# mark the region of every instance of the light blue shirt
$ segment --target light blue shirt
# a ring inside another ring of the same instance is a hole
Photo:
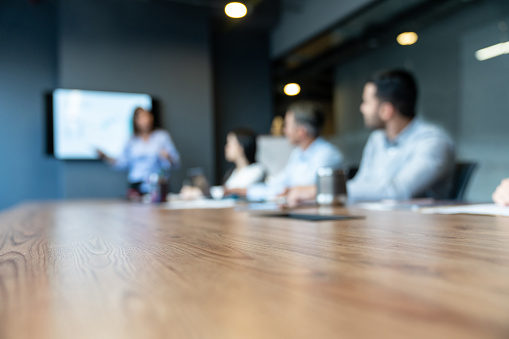
[[[315,185],[317,173],[318,169],[322,167],[332,167],[337,168],[343,165],[343,157],[340,151],[334,146],[319,136],[305,151],[298,147],[292,151],[287,164],[282,172],[281,172],[266,184],[256,184],[248,188],[247,193],[247,199],[252,201],[269,200],[274,198],[281,193],[287,188],[298,186],[302,186]]]
[[[451,189],[453,167],[454,169],[454,147],[450,138],[441,130],[434,126],[423,122],[415,117],[412,122],[399,134],[395,140],[390,141],[383,130],[374,131],[369,138],[364,150],[359,170],[355,178],[347,183],[348,196],[350,201],[373,201],[385,199],[391,199],[402,200],[420,197],[430,197],[438,199],[443,199],[447,198]]]
[[[151,173],[158,173],[162,171],[168,172],[173,167],[180,167],[180,156],[168,132],[163,130],[155,130],[150,135],[149,139],[145,141],[141,137],[133,136],[127,143],[121,156],[115,160],[114,168],[118,170],[128,170],[128,180],[130,183],[141,182],[145,183]],[[173,165],[167,159],[160,156],[161,150],[164,150],[172,157]]]

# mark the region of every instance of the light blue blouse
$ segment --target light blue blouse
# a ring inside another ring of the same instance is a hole
[[[134,136],[128,141],[121,156],[115,160],[114,168],[118,170],[128,170],[128,179],[129,183],[142,182],[142,190],[146,190],[145,183],[151,173],[158,173],[162,171],[167,172],[173,168],[178,168],[180,165],[180,155],[174,144],[170,135],[167,131],[161,130],[154,130],[151,134],[148,140],[144,140],[140,137]],[[167,159],[160,156],[160,152],[164,150],[169,154],[173,160],[173,165]]]

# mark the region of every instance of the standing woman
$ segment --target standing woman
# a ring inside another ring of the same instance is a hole
[[[111,165],[115,170],[128,170],[128,181],[130,186],[129,197],[144,194],[149,192],[148,178],[153,173],[167,172],[171,169],[180,167],[180,156],[173,142],[169,133],[155,125],[154,120],[154,113],[139,107],[134,110],[133,119],[133,128],[134,134],[127,143],[121,156],[116,159],[109,158],[102,151],[97,150],[99,157]]]

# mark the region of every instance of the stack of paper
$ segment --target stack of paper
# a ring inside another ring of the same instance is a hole
[[[217,200],[205,199],[198,199],[200,200],[182,201],[171,201],[162,206],[165,209],[170,209],[174,210],[179,209],[218,209],[231,208],[235,206],[236,202],[232,199]]]
[[[451,206],[436,207],[430,208],[424,208],[420,209],[420,213],[431,214],[467,214],[488,215],[509,216],[509,207],[504,207],[493,204],[477,204],[473,205]]]

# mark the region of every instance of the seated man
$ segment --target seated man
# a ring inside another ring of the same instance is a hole
[[[349,201],[372,201],[386,199],[402,200],[420,197],[428,197],[443,199],[448,197],[451,186],[451,178],[454,165],[454,147],[449,137],[437,127],[426,123],[415,117],[415,109],[417,98],[417,87],[412,74],[402,70],[394,70],[379,73],[366,83],[360,108],[366,127],[375,130],[371,135],[365,147],[359,170],[354,179],[347,183]],[[290,205],[298,204],[302,200],[308,200],[317,193],[314,187],[302,187],[289,192],[288,199]]]
[[[509,206],[509,178],[502,180],[501,184],[497,187],[496,191],[492,194],[493,201],[497,204],[501,206]]]
[[[318,109],[316,105],[310,102],[297,102],[289,107],[285,116],[284,134],[290,143],[297,146],[291,154],[288,162],[283,171],[277,175],[266,184],[257,184],[250,186],[247,190],[234,192],[241,195],[246,195],[248,200],[255,201],[274,199],[278,195],[283,194],[287,189],[298,186],[309,185],[314,185],[316,181],[317,170],[322,167],[340,167],[342,164],[343,157],[337,148],[319,136],[324,122],[324,117],[322,112]]]

